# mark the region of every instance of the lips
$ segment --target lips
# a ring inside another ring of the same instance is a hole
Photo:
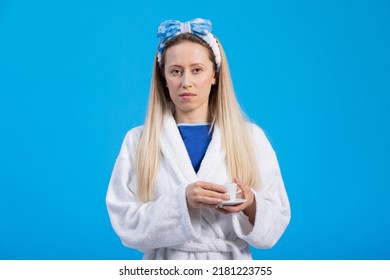
[[[191,99],[195,96],[196,96],[196,94],[190,93],[184,93],[179,95],[182,99],[186,100],[190,100]]]
[[[184,93],[179,95],[180,97],[187,96],[195,96],[195,94],[191,93]]]

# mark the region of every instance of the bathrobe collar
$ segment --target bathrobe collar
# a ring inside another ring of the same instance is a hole
[[[164,118],[162,137],[160,143],[162,152],[165,157],[174,170],[177,177],[184,183],[191,183],[197,181],[202,181],[213,176],[220,166],[220,164],[224,164],[225,154],[222,147],[221,135],[219,125],[215,123],[212,138],[201,164],[199,171],[196,173],[191,163],[191,161],[184,143],[182,139],[175,120],[171,113],[167,113]]]

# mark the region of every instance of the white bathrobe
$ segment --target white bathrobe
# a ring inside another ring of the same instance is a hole
[[[205,181],[221,184],[233,181],[228,175],[225,159],[225,154],[221,146],[221,136],[219,126],[215,125],[211,141],[197,173],[193,169],[189,156],[174,119],[170,113],[164,117],[164,130],[160,141],[162,155],[156,181],[156,196],[154,201],[143,203],[137,198],[137,182],[135,164],[136,147],[143,127],[136,127],[127,133],[115,165],[109,185],[106,200],[112,226],[124,245],[144,252],[144,259],[252,259],[248,245],[258,248],[270,248],[277,242],[285,230],[290,220],[290,207],[276,156],[272,147],[261,129],[253,124],[248,124],[255,151],[261,178],[261,190],[253,190],[256,201],[256,214],[254,226],[250,223],[245,213],[223,214],[213,209],[195,209],[187,207],[185,192],[186,186],[197,181]]]

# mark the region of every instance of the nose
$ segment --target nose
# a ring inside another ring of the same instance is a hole
[[[182,87],[184,88],[188,88],[192,86],[192,80],[191,73],[187,72],[185,72],[182,77]]]

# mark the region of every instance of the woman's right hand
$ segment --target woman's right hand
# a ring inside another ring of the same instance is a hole
[[[207,182],[198,181],[190,184],[186,187],[186,195],[187,203],[188,207],[195,208],[217,208],[219,203],[224,200],[228,200],[229,196],[226,193],[227,191],[225,187],[221,185],[215,184]]]

